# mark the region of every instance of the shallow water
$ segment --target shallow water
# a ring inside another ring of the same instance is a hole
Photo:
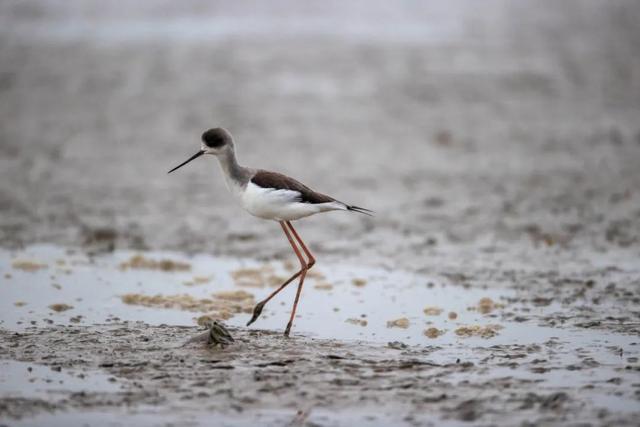
[[[553,304],[543,307],[524,306],[517,298],[516,290],[508,289],[467,287],[406,272],[341,265],[313,269],[320,274],[306,279],[292,333],[319,338],[387,343],[397,341],[405,345],[437,346],[441,349],[433,357],[459,358],[467,348],[514,344],[528,345],[561,342],[568,362],[588,343],[602,361],[615,362],[618,357],[611,349],[635,355],[637,337],[598,330],[539,326],[535,321],[508,321],[520,313],[533,318],[556,312],[560,308]],[[123,304],[121,298],[123,294],[166,295],[186,294],[196,298],[210,298],[213,292],[242,290],[253,294],[258,302],[273,290],[273,286],[257,287],[239,286],[232,276],[239,271],[267,269],[274,278],[291,275],[281,263],[266,264],[257,261],[214,257],[206,255],[188,256],[179,253],[159,252],[144,253],[145,259],[158,260],[166,259],[191,265],[190,271],[164,271],[140,269],[123,270],[119,266],[133,257],[136,252],[122,251],[93,257],[55,246],[41,245],[18,252],[0,251],[1,292],[0,305],[0,323],[4,328],[19,331],[34,325],[61,324],[97,324],[115,321],[142,321],[152,325],[195,325],[196,318],[207,313]],[[297,286],[292,284],[266,305],[261,317],[250,327],[280,331],[286,326]],[[457,327],[499,325],[496,336],[488,338],[457,336]],[[231,326],[244,327],[250,316],[241,312],[225,322]],[[476,306],[482,298],[490,298],[496,306],[484,315],[479,312]],[[34,271],[24,271],[14,266],[22,260],[45,266]],[[408,327],[389,327],[388,322],[402,318],[408,319]],[[48,307],[52,304],[67,304],[73,308],[57,313]],[[437,328],[442,335],[429,339],[423,332],[428,328]],[[439,315],[425,315],[425,306],[443,310]],[[193,283],[194,278],[206,278],[207,283]],[[456,313],[457,319],[448,318],[450,312]]]

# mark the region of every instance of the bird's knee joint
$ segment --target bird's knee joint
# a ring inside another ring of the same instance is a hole
[[[309,269],[313,267],[315,265],[316,261],[316,260],[312,258],[308,261],[307,265],[307,269]]]

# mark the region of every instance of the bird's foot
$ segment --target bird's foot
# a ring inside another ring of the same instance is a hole
[[[252,317],[248,322],[246,326],[248,326],[255,322],[262,312],[265,303],[263,302],[259,302],[254,308]]]
[[[289,322],[286,327],[284,332],[284,336],[288,338],[290,334],[291,326],[292,328],[292,324],[293,323]]]

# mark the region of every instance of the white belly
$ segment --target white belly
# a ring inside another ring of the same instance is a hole
[[[266,189],[249,182],[240,196],[240,200],[243,208],[253,215],[257,217],[279,221],[288,221],[303,218],[321,212],[332,210],[342,210],[346,208],[343,205],[335,202],[316,204],[304,203],[299,202],[299,192],[288,190],[282,190]]]

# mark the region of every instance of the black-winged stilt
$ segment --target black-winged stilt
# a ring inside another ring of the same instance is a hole
[[[314,191],[297,180],[279,173],[244,167],[238,164],[235,153],[234,142],[231,134],[223,128],[214,128],[203,133],[201,147],[199,151],[187,160],[169,171],[170,173],[205,154],[215,155],[218,159],[223,172],[227,188],[246,211],[259,218],[278,221],[301,264],[300,270],[292,276],[266,298],[255,306],[252,317],[247,324],[247,327],[259,318],[265,304],[296,278],[300,278],[289,321],[284,332],[285,336],[289,335],[305,278],[308,271],[315,263],[315,259],[290,222],[322,212],[337,210],[351,211],[371,215],[370,210],[341,202],[329,196]],[[302,256],[301,248],[307,259]]]

